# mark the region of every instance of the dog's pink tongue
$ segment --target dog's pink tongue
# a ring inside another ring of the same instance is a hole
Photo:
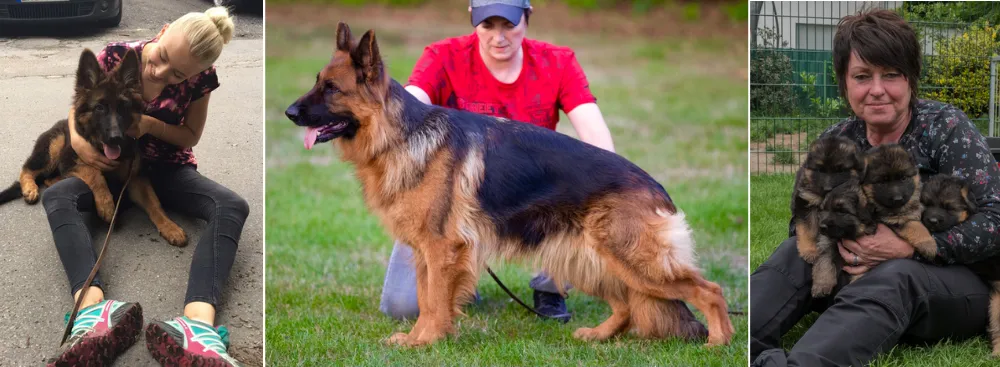
[[[318,137],[319,133],[319,127],[306,127],[306,134],[304,140],[304,145],[307,150],[311,150],[315,143]]]
[[[115,160],[119,158],[121,151],[120,152],[120,148],[121,147],[104,144],[103,147],[105,156],[109,158],[110,159]]]

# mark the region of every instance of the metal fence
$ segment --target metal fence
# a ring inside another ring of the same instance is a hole
[[[811,142],[829,126],[849,116],[849,106],[839,95],[832,59],[832,43],[837,24],[842,17],[873,8],[894,10],[902,15],[915,29],[921,44],[923,59],[919,97],[950,103],[962,109],[976,124],[984,135],[993,136],[994,117],[1000,113],[995,107],[997,100],[997,53],[1000,49],[998,38],[1000,18],[1000,3],[952,2],[912,2],[890,1],[868,2],[838,2],[828,1],[806,2],[754,1],[751,5],[750,88],[751,100],[750,137],[751,141],[750,164],[751,173],[795,173]]]

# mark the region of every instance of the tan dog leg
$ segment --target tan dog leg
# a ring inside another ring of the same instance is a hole
[[[731,321],[728,316],[726,303],[720,286],[703,278],[699,275],[694,274],[684,279],[656,282],[647,279],[639,272],[631,269],[612,256],[605,257],[610,269],[633,290],[663,299],[672,299],[682,300],[691,304],[705,315],[708,322],[709,335],[707,345],[712,346],[729,344],[734,331]],[[644,262],[636,266],[647,265]],[[648,270],[653,264],[649,264]]]
[[[629,305],[621,300],[613,299],[606,299],[612,309],[612,315],[602,323],[594,328],[581,327],[576,330],[573,335],[575,338],[586,341],[602,341],[612,337],[622,331],[629,325],[630,317]]]
[[[412,331],[404,336],[400,333],[394,335],[387,341],[391,344],[407,346],[418,346],[431,344],[454,332],[453,318],[456,307],[455,293],[457,280],[462,276],[462,268],[468,267],[460,261],[469,259],[460,253],[461,245],[447,242],[442,238],[440,241],[430,241],[426,243],[436,243],[433,247],[417,245],[426,265],[426,286],[423,293],[418,287],[418,303],[420,307],[420,315]]]
[[[181,247],[188,245],[186,235],[182,228],[180,227],[166,215],[150,183],[146,177],[133,177],[129,183],[129,196],[132,201],[142,207],[156,227],[160,234],[170,245]]]
[[[837,247],[828,236],[819,236],[820,248],[825,249],[817,257],[812,269],[812,296],[817,298],[826,296],[831,293],[837,282],[838,269],[834,261],[837,254],[832,251]]]
[[[70,175],[77,177],[84,181],[92,191],[98,216],[105,222],[110,223],[114,212],[114,201],[109,189],[105,178],[99,169],[83,164],[78,164]]]
[[[26,203],[33,204],[37,202],[39,198],[39,189],[35,180],[38,172],[27,169],[22,169],[19,179],[22,195]]]
[[[796,236],[798,252],[803,259],[810,264],[814,264],[817,260],[819,253],[817,246],[817,223],[811,214],[807,218],[796,221]]]
[[[915,247],[919,254],[928,259],[934,259],[937,255],[937,245],[935,240],[923,224],[918,221],[911,221],[904,224],[898,232],[899,236]]]

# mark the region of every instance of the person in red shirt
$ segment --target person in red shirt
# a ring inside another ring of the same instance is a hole
[[[443,40],[427,46],[414,68],[405,89],[422,102],[524,122],[555,130],[559,119],[559,109],[565,112],[581,140],[592,145],[614,152],[611,135],[589,86],[584,72],[570,48],[526,38],[526,31],[532,10],[529,0],[471,0],[470,5],[471,21],[476,30],[472,34]],[[416,294],[416,272],[411,263],[412,249],[407,245],[396,241],[390,258],[380,303],[380,311],[394,318],[415,318],[419,312]],[[541,313],[553,316],[564,322],[569,321],[564,299],[555,284],[543,271],[531,280],[535,308]]]

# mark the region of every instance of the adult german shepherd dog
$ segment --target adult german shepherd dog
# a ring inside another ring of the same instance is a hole
[[[70,144],[70,132],[67,120],[61,120],[39,136],[32,152],[22,167],[19,180],[0,193],[0,205],[22,196],[27,204],[35,204],[40,197],[38,185],[49,186],[64,178],[77,177],[84,181],[92,191],[98,216],[106,222],[111,222],[115,204],[107,183],[109,178],[124,182],[132,170],[128,188],[130,199],[145,210],[163,238],[173,246],[186,246],[186,235],[180,227],[166,216],[154,191],[147,178],[140,175],[142,164],[132,162],[141,159],[135,148],[134,140],[126,135],[126,131],[141,118],[144,104],[141,95],[141,71],[138,56],[134,51],[129,51],[117,67],[106,74],[93,52],[86,48],[81,54],[76,75],[76,83],[73,101],[76,133],[109,158],[128,163],[119,165],[115,171],[103,173],[96,168],[82,162]]]
[[[637,166],[617,155],[534,125],[422,104],[386,74],[373,30],[369,30],[355,45],[348,25],[339,23],[333,59],[318,73],[314,87],[287,108],[286,114],[295,124],[306,128],[305,148],[334,139],[343,160],[353,163],[368,207],[378,216],[391,235],[414,247],[420,315],[409,334],[397,333],[387,340],[391,344],[410,346],[431,344],[454,332],[453,318],[461,312],[459,307],[472,297],[480,271],[487,261],[496,258],[530,260],[545,268],[559,284],[569,283],[579,290],[609,302],[613,314],[596,328],[578,328],[573,337],[585,340],[604,340],[633,327],[640,336],[655,337],[683,336],[691,321],[669,306],[676,300],[689,301],[708,318],[708,345],[726,345],[734,332],[720,286],[703,278],[695,263],[694,244],[689,227],[662,186]]]

